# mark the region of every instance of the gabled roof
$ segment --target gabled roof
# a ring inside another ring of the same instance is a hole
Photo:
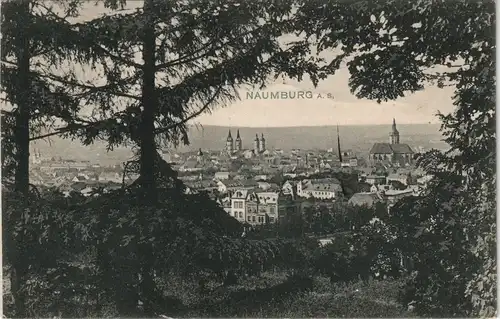
[[[338,191],[342,191],[341,186],[337,184],[309,184],[311,185],[307,185],[302,189],[305,190],[322,191],[333,192]]]
[[[284,186],[286,184],[291,184],[289,185],[294,186],[298,184],[298,181],[294,180],[288,180],[284,182],[283,185]]]
[[[324,178],[320,179],[315,179],[305,180],[311,182],[311,184],[336,184],[340,185],[341,184],[339,180],[336,178]]]
[[[370,151],[370,154],[392,154],[393,152],[393,151],[390,144],[388,143],[375,143]]]
[[[237,180],[230,179],[226,180],[220,181],[218,182],[221,183],[227,187],[232,187],[230,188],[239,187],[251,187],[258,186],[258,184],[256,181],[252,180]]]
[[[414,153],[408,144],[392,144],[391,146],[395,154],[412,154]]]
[[[258,196],[259,202],[264,204],[267,203],[275,203],[277,202],[279,197],[279,193],[273,192],[258,192],[256,195]]]
[[[216,183],[213,182],[209,180],[203,180],[199,181],[188,181],[184,182],[185,185],[195,189],[215,188],[217,187]]]
[[[248,190],[236,190],[231,197],[233,199],[246,199],[248,194]]]
[[[370,154],[413,154],[413,152],[411,148],[410,148],[408,144],[401,144],[379,143],[375,143],[370,151]]]
[[[329,178],[327,179],[320,179],[304,180],[304,185],[302,189],[304,190],[321,191],[338,192],[342,191],[341,183],[335,178]]]

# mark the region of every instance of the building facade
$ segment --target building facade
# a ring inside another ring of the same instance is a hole
[[[247,223],[253,225],[259,225],[278,222],[279,218],[279,210],[280,196],[279,192],[260,191],[238,190],[231,195],[231,210],[230,215],[232,216],[242,223]]]
[[[337,198],[342,195],[342,187],[339,181],[335,179],[306,179],[297,183],[297,196],[301,197],[310,198],[325,199],[329,199],[333,200]]]

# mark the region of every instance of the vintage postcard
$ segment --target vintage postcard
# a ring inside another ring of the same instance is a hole
[[[493,317],[497,315],[496,198],[496,2],[492,0],[218,0],[6,0],[1,3],[1,116],[3,313],[6,318],[215,318],[238,317],[272,318],[377,317]]]

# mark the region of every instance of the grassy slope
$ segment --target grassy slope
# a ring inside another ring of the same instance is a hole
[[[230,295],[236,291],[250,291],[257,288],[268,288],[284,281],[284,275],[265,274],[261,277],[244,279],[238,286],[230,288],[213,287],[210,292],[200,294],[194,286],[188,287],[186,283],[175,282],[170,281],[169,290],[166,294],[178,296],[186,306],[186,311],[180,316],[185,317],[235,317],[272,318],[337,317],[381,317],[386,318],[409,317],[413,316],[396,301],[400,283],[394,280],[374,281],[366,283],[359,282],[347,284],[337,284],[331,285],[328,278],[320,277],[315,278],[313,291],[295,294],[280,300],[270,300],[262,301],[265,297],[259,301],[250,296],[245,300],[231,301]]]
[[[372,281],[367,283],[359,282],[347,284],[337,284],[331,285],[328,278],[320,277],[314,278],[314,291],[294,294],[277,300],[269,300],[264,296],[257,296],[260,300],[256,300],[254,295],[248,294],[248,298],[240,299],[236,302],[231,297],[235,292],[242,296],[255,289],[264,289],[273,287],[285,281],[285,274],[267,273],[257,278],[253,277],[241,280],[239,285],[226,288],[215,284],[208,288],[208,292],[200,293],[197,284],[192,281],[170,278],[165,286],[165,294],[179,298],[185,306],[183,311],[178,314],[164,314],[170,317],[198,318],[205,317],[213,318],[218,317],[289,318],[324,318],[331,317],[338,318],[342,317],[346,318],[399,318],[415,316],[404,310],[402,306],[396,301],[399,290],[399,282],[394,280]],[[4,303],[10,301],[8,297],[10,295],[8,279],[4,277]],[[110,309],[94,315],[96,317],[111,317],[116,314]]]

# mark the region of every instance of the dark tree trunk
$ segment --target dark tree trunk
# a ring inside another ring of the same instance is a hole
[[[17,54],[18,74],[18,79],[17,90],[15,100],[17,107],[15,135],[16,159],[15,182],[15,187],[16,191],[24,195],[28,195],[29,191],[29,135],[30,105],[30,51],[30,45],[29,36],[25,28],[20,31],[20,46]],[[19,13],[24,17],[23,21],[28,25],[30,21],[24,21],[29,19],[29,3],[26,1],[19,3],[20,7]]]
[[[154,123],[157,105],[155,86],[155,64],[156,38],[154,32],[154,11],[153,0],[146,0],[144,3],[144,11],[146,19],[144,28],[143,39],[143,58],[144,62],[143,69],[142,104],[143,110],[141,118],[140,133],[140,175],[144,196],[144,205],[154,205],[157,201],[156,168],[155,163],[157,154],[155,140]],[[147,316],[152,316],[156,305],[154,304],[157,299],[152,266],[154,262],[151,247],[145,245],[142,252],[142,258],[140,294],[144,307],[144,314]],[[148,225],[144,222],[142,226],[147,229]]]
[[[153,0],[146,0],[144,3],[144,10],[146,18],[143,39],[143,58],[144,62],[143,71],[142,102],[143,111],[141,115],[140,134],[140,174],[144,190],[147,197],[146,203],[154,203],[156,199],[155,160],[156,154],[156,150],[154,128],[154,122],[157,102],[155,88],[155,40],[153,14]]]
[[[18,76],[18,81],[16,91],[15,102],[17,105],[15,136],[16,167],[15,172],[15,190],[24,200],[28,200],[29,192],[29,138],[30,102],[30,47],[29,32],[28,28],[30,24],[30,5],[28,1],[23,1],[18,3],[19,7],[19,20],[24,27],[19,30],[19,39],[17,56]],[[26,317],[25,300],[24,295],[21,290],[26,279],[28,266],[22,259],[22,252],[18,244],[20,238],[14,239],[8,234],[6,235],[10,238],[6,241],[11,245],[10,250],[12,253],[10,259],[12,268],[11,277],[11,288],[15,307],[16,317]],[[16,220],[19,216],[13,216]]]

